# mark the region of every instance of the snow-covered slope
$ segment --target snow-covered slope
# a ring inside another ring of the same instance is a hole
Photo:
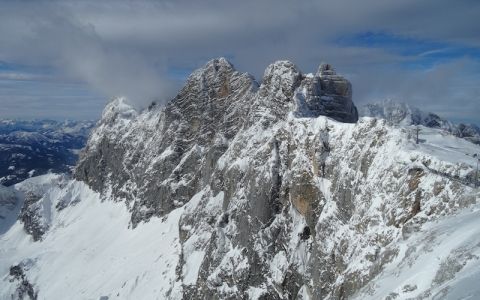
[[[17,222],[5,233],[1,235],[0,252],[0,271],[2,275],[0,299],[10,299],[10,295],[16,295],[15,300],[21,293],[23,280],[12,276],[12,267],[18,266],[25,276],[24,280],[32,286],[39,299],[99,299],[103,296],[120,299],[166,299],[166,292],[174,288],[175,278],[175,268],[178,263],[180,248],[178,240],[178,219],[183,209],[172,212],[166,219],[155,219],[148,223],[140,225],[135,231],[128,228],[130,217],[125,205],[108,201],[102,202],[98,195],[81,182],[73,181],[62,176],[49,174],[29,179],[14,187],[18,190],[28,191],[42,194],[42,201],[46,204],[42,216],[49,225],[49,230],[41,242],[34,242],[31,236],[26,233],[22,222]]]
[[[315,119],[289,119],[291,128],[297,137],[306,137],[324,126],[330,126],[330,148],[340,156],[343,148],[357,148],[348,142],[357,134],[384,131],[383,144],[374,157],[375,166],[368,168],[370,175],[363,180],[358,178],[363,183],[350,208],[339,198],[331,179],[316,177],[315,184],[323,197],[323,211],[315,228],[316,236],[306,236],[305,227],[308,223],[302,200],[291,199],[284,212],[276,215],[269,227],[259,227],[246,235],[255,240],[255,251],[262,253],[266,283],[247,287],[243,297],[254,299],[258,296],[275,292],[275,286],[281,287],[293,270],[309,278],[314,268],[324,269],[314,258],[315,251],[321,250],[337,257],[337,264],[342,264],[332,284],[356,282],[368,284],[357,297],[379,299],[397,292],[399,299],[424,294],[426,299],[442,290],[456,296],[460,292],[479,293],[471,286],[477,275],[480,232],[478,198],[474,190],[446,177],[427,171],[418,184],[427,193],[439,194],[426,196],[419,212],[409,220],[393,224],[396,215],[408,214],[415,200],[401,197],[390,180],[410,183],[407,173],[396,180],[384,178],[384,172],[407,172],[427,160],[436,168],[465,177],[474,162],[470,155],[479,148],[471,144],[456,150],[451,148],[453,138],[433,129],[423,137],[427,142],[418,146],[408,139],[408,132],[381,124],[371,127],[374,119],[362,119],[358,125],[346,125],[321,117]],[[100,299],[103,295],[113,299],[177,299],[198,281],[202,266],[209,256],[219,257],[218,266],[204,276],[213,284],[220,279],[217,292],[223,298],[240,292],[233,282],[224,282],[223,276],[239,276],[251,267],[247,252],[234,244],[235,236],[242,235],[240,220],[235,220],[235,213],[245,204],[239,200],[223,211],[224,191],[216,194],[208,187],[196,195],[185,205],[172,211],[163,218],[154,218],[131,229],[129,211],[123,203],[100,200],[100,195],[84,184],[58,175],[46,175],[33,178],[15,186],[17,191],[41,194],[46,208],[42,213],[50,227],[41,241],[34,242],[32,237],[25,232],[24,224],[17,222],[1,236],[0,271],[3,275],[1,299],[18,292],[19,281],[8,275],[12,266],[20,266],[40,299],[63,299],[67,290],[70,299]],[[250,162],[247,154],[243,161],[229,157],[231,152],[217,163],[233,170],[246,167]],[[310,278],[298,292],[316,300],[309,285]],[[349,158],[345,157],[338,167],[351,173]],[[308,158],[299,153],[294,159],[313,168]],[[270,234],[278,230],[276,239],[282,241],[272,250]],[[350,220],[344,220],[344,209],[350,209]],[[210,243],[224,243],[222,252]],[[359,152],[372,152],[370,144]],[[235,277],[239,286],[244,279]],[[340,297],[326,294],[327,299]],[[384,268],[377,279],[373,276]],[[289,176],[297,176],[294,168]],[[358,169],[358,176],[364,177]]]
[[[480,208],[478,204],[473,206],[449,217],[445,217],[428,224],[407,238],[400,238],[395,242],[400,250],[396,257],[391,263],[387,264],[381,274],[355,295],[355,299],[478,299],[480,295],[480,237]]]
[[[477,278],[480,227],[475,225],[479,209],[479,189],[474,188],[475,156],[480,147],[438,129],[422,127],[419,144],[415,144],[411,126],[391,126],[384,120],[363,117],[355,123],[343,123],[329,117],[330,110],[322,108],[322,101],[348,102],[333,113],[336,118],[347,112],[355,112],[348,101],[349,85],[336,75],[322,73],[332,68],[323,66],[319,75],[330,76],[323,86],[321,76],[303,75],[290,62],[278,62],[269,67],[260,87],[246,74],[237,73],[225,60],[216,60],[193,74],[184,90],[164,108],[153,106],[142,112],[135,111],[125,99],[118,99],[109,104],[91,137],[73,179],[57,175],[47,175],[29,179],[12,187],[22,208],[15,212],[20,219],[0,234],[0,299],[29,294],[43,299],[116,299],[386,299],[402,299],[418,296],[428,299],[440,292],[454,299],[464,291],[478,297],[478,290],[468,286]],[[426,261],[429,267],[419,274]]]

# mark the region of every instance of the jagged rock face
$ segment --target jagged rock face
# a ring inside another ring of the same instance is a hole
[[[182,91],[165,107],[151,106],[143,112],[135,111],[126,99],[117,99],[108,105],[83,154],[74,176],[84,182],[57,175],[46,175],[25,180],[0,196],[23,195],[24,202],[6,197],[0,200],[10,210],[19,209],[20,224],[7,224],[0,249],[6,256],[0,261],[6,279],[0,290],[0,297],[33,295],[39,298],[61,299],[68,287],[73,297],[99,299],[109,298],[216,299],[357,299],[407,297],[434,298],[436,293],[444,292],[451,277],[461,270],[466,274],[480,252],[478,230],[463,230],[478,222],[468,222],[454,232],[475,236],[466,243],[449,241],[453,234],[442,230],[443,225],[428,229],[440,216],[452,214],[479,201],[479,190],[473,188],[476,145],[434,129],[424,128],[421,134],[425,142],[416,145],[407,126],[389,126],[386,120],[363,118],[355,123],[345,123],[321,115],[329,104],[348,100],[351,86],[333,72],[331,66],[323,65],[317,75],[303,75],[291,62],[281,61],[268,66],[260,87],[249,75],[236,72],[225,59],[216,59],[191,75]],[[436,263],[438,270],[424,286],[409,279],[410,266],[418,263],[426,252],[431,259],[438,261],[437,253],[448,258]],[[401,283],[389,284],[384,272],[390,270],[396,282],[396,267],[403,270]],[[337,117],[351,110],[350,118],[356,119],[353,107],[343,106]],[[446,251],[433,249],[438,243],[449,244]],[[23,230],[32,235],[34,241],[26,241]],[[386,280],[387,284],[376,285],[377,278]],[[479,212],[474,210],[469,218],[478,218]],[[54,272],[55,285],[51,284]]]
[[[336,120],[346,122],[356,122],[358,119],[358,115],[357,110],[352,101],[352,88],[350,82],[341,76],[337,75],[332,66],[327,64],[322,64],[318,70],[317,75],[320,79],[321,91],[320,98],[326,101],[315,102],[324,104],[322,110],[316,110],[317,112],[315,116],[322,115],[326,115],[331,117]]]
[[[154,215],[163,215],[187,202],[199,189],[209,174],[214,163],[226,148],[226,140],[231,139],[242,126],[250,107],[253,95],[258,86],[249,74],[236,72],[229,62],[222,58],[211,61],[202,69],[195,72],[189,77],[185,86],[175,98],[164,108],[154,106],[141,115],[137,115],[128,105],[126,99],[118,99],[109,104],[81,159],[76,171],[76,177],[86,182],[95,190],[105,192],[119,200],[124,200],[133,207],[132,221],[133,225]]]
[[[139,116],[124,99],[117,99],[108,105],[80,160],[75,173],[76,178],[86,182],[95,190],[112,196],[118,200],[124,200],[133,207],[132,225],[155,215],[162,215],[184,204],[203,187],[211,176],[216,161],[228,147],[229,143],[241,129],[259,123],[265,128],[285,119],[291,111],[301,116],[329,115],[333,118],[348,122],[356,122],[357,118],[356,109],[351,100],[351,88],[349,82],[335,74],[303,75],[292,62],[280,61],[270,65],[266,70],[261,87],[249,74],[237,72],[229,62],[222,58],[211,61],[203,68],[196,71],[189,77],[185,86],[176,97],[163,108],[153,106]],[[304,86],[308,86],[312,78],[318,82],[312,95],[303,94]],[[298,105],[299,101],[306,101],[308,114]]]
[[[25,200],[19,218],[23,222],[25,231],[32,236],[34,241],[39,241],[48,229],[48,225],[44,221],[42,212],[43,206],[41,201],[42,197],[38,195],[31,193],[27,193],[25,196]]]
[[[132,214],[131,221],[133,227],[155,216],[165,216],[174,210],[181,213],[178,226],[180,251],[175,280],[166,296],[176,299],[344,299],[357,292],[382,270],[382,266],[391,261],[400,250],[393,241],[408,235],[426,221],[475,201],[469,194],[471,188],[460,180],[453,179],[456,173],[468,178],[474,170],[468,165],[442,162],[425,153],[409,153],[409,133],[402,128],[390,129],[383,120],[365,119],[353,124],[334,121],[357,122],[357,111],[351,100],[351,85],[326,65],[322,65],[317,75],[303,75],[291,62],[281,61],[268,66],[260,87],[249,75],[236,72],[225,59],[210,61],[203,69],[192,74],[180,94],[164,108],[154,106],[141,113],[134,112],[125,99],[118,99],[107,106],[102,119],[93,133],[77,167],[75,176],[109,199],[126,202]]]
[[[68,206],[73,205],[79,201],[79,197],[72,192],[63,193],[62,189],[66,187],[69,176],[64,174],[60,175],[49,174],[44,176],[44,180],[39,183],[32,183],[30,178],[13,186],[17,197],[15,209],[19,212],[17,218],[22,224],[24,231],[31,236],[34,242],[42,241],[44,236],[50,228],[53,216],[59,211]],[[48,190],[52,194],[47,194]],[[57,204],[53,205],[54,200]]]
[[[381,271],[381,266],[391,261],[398,253],[399,249],[389,245],[395,240],[435,215],[451,210],[451,200],[461,206],[466,205],[475,198],[465,198],[465,185],[439,177],[423,164],[446,171],[454,166],[442,167],[428,157],[416,156],[402,158],[404,154],[398,152],[397,145],[405,143],[406,135],[385,131],[385,122],[373,120],[363,121],[354,126],[344,127],[337,125],[329,126],[327,119],[298,119],[292,118],[257,135],[262,128],[261,124],[240,133],[217,163],[217,169],[209,185],[197,195],[198,199],[188,204],[195,208],[185,212],[180,221],[184,257],[192,256],[192,244],[203,250],[203,259],[196,283],[186,282],[186,298],[201,299],[229,299],[248,298],[257,288],[262,290],[264,299],[294,299],[303,293],[310,295],[310,299],[344,299],[350,297]],[[431,185],[432,179],[443,187],[435,191]],[[448,196],[453,189],[459,192],[454,200]],[[405,165],[395,163],[396,159],[405,160]],[[461,172],[473,172],[472,168],[468,168]]]

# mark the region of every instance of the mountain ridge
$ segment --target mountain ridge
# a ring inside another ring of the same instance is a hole
[[[5,230],[0,250],[5,254],[0,262],[0,274],[4,274],[0,296],[22,298],[29,291],[41,298],[61,299],[67,287],[72,298],[191,299],[301,299],[429,298],[444,295],[454,298],[462,294],[461,284],[468,284],[472,295],[480,295],[476,282],[480,274],[471,271],[477,267],[480,255],[478,222],[480,191],[474,187],[477,145],[434,128],[422,127],[419,145],[415,141],[410,125],[393,126],[383,119],[364,117],[359,119],[350,98],[351,86],[327,65],[322,65],[316,75],[303,75],[292,62],[280,61],[269,66],[261,86],[247,74],[236,72],[226,60],[216,59],[191,76],[177,97],[164,107],[154,105],[140,112],[133,109],[125,98],[118,98],[107,105],[82,154],[73,177],[52,174],[31,178],[14,186],[20,219],[13,224],[0,223]],[[422,279],[411,277],[409,265],[419,270],[424,260],[431,262]],[[13,216],[16,212],[10,198],[1,202]],[[455,215],[466,219],[455,228]]]
[[[324,113],[345,121],[356,121],[359,117],[351,99],[351,84],[336,74],[330,66],[326,75],[319,72],[319,76],[304,76],[294,64],[288,61],[279,61],[267,66],[261,86],[247,73],[238,73],[225,58],[210,60],[202,69],[194,71],[176,97],[164,107],[154,107],[139,115],[121,98],[108,103],[99,126],[94,132],[76,167],[75,178],[87,182],[94,190],[101,191],[105,189],[104,179],[110,177],[109,186],[113,186],[113,196],[119,198],[126,197],[126,202],[132,202],[130,196],[139,193],[142,200],[134,203],[133,225],[152,215],[170,211],[176,206],[166,199],[177,193],[178,203],[184,203],[195,194],[202,178],[210,178],[210,167],[199,172],[191,163],[202,159],[200,147],[207,145],[211,148],[206,157],[208,166],[213,164],[227,148],[227,141],[233,138],[241,130],[258,123],[262,123],[262,130],[286,118],[290,112],[299,117],[313,117]],[[162,166],[158,169],[150,164],[153,158],[145,156],[146,148],[142,149],[147,141],[157,154],[146,154],[161,157]],[[191,183],[190,188],[172,188],[171,182],[179,181],[175,172],[188,174],[186,181]],[[126,137],[134,139],[147,134],[134,145],[139,149],[117,149]],[[125,161],[123,155],[134,161],[131,168],[136,170],[132,173],[117,168]],[[97,161],[106,165],[98,174]],[[108,132],[118,137],[118,141],[110,141]],[[129,186],[125,185],[126,178],[131,178],[134,183]],[[178,172],[177,166],[183,159],[182,171]],[[123,115],[123,111],[128,111],[128,116]],[[119,136],[118,132],[124,132],[124,136]],[[340,108],[345,104],[345,112]],[[166,183],[159,186],[158,181]],[[301,100],[305,105],[298,105]],[[311,92],[306,94],[308,87]],[[162,200],[158,201],[159,193]],[[329,99],[322,99],[323,95]],[[122,192],[126,188],[128,193]]]

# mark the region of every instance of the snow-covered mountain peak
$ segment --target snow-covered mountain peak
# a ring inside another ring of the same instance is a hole
[[[332,75],[336,75],[336,72],[332,65],[331,65],[327,63],[321,63],[317,71],[316,75],[320,77],[322,77]]]
[[[280,60],[271,64],[265,69],[263,77],[262,84],[265,86],[281,84],[283,83],[286,87],[290,89],[294,89],[297,82],[301,78],[302,74],[296,65],[291,62],[287,60]]]
[[[421,111],[419,108],[412,106],[404,102],[395,101],[391,99],[385,99],[385,100],[367,104],[362,106],[360,109],[360,115],[363,116],[373,117],[385,119],[392,125],[423,125],[429,127],[433,127],[446,129],[452,127],[451,123],[441,118],[437,115],[433,113]]]
[[[116,97],[109,102],[104,109],[102,113],[101,121],[107,123],[116,122],[117,118],[122,119],[132,119],[136,117],[138,113],[134,107],[129,101],[126,97]]]
[[[214,80],[226,76],[236,71],[232,63],[231,63],[225,58],[221,57],[210,60],[204,66],[197,69],[188,77],[186,85],[190,85],[189,81],[197,81],[201,79],[208,81],[209,80]]]
[[[304,75],[290,62],[282,61],[271,64],[260,87],[248,74],[235,71],[229,63],[218,58],[192,74],[178,95],[164,107],[155,106],[132,115],[128,104],[118,101],[111,104],[105,117],[95,128],[76,168],[75,179],[54,175],[33,178],[14,187],[21,198],[20,221],[10,225],[2,236],[0,270],[4,276],[0,297],[38,292],[38,298],[60,299],[67,288],[72,298],[177,299],[301,299],[432,298],[451,291],[456,278],[479,279],[480,273],[474,272],[480,253],[475,217],[479,215],[479,189],[474,187],[477,146],[436,128],[421,127],[418,145],[409,126],[393,126],[386,120],[367,117],[359,119],[351,97],[351,83],[327,67],[318,75]],[[419,269],[420,260],[429,262],[429,269],[422,281],[409,279],[409,265]],[[441,228],[453,224],[451,216],[456,214],[467,217],[458,230]],[[447,239],[460,233],[460,238]]]
[[[227,59],[220,57],[209,61],[206,65],[194,71],[188,78],[184,86],[177,96],[169,104],[173,105],[180,104],[180,99],[185,98],[187,92],[191,94],[195,93],[199,94],[197,98],[190,97],[189,101],[202,101],[205,97],[221,99],[227,99],[239,89],[255,89],[258,84],[257,84],[252,76],[247,73],[241,73],[237,72],[233,65]]]
[[[277,102],[284,105],[292,99],[294,90],[298,87],[302,78],[302,73],[291,61],[276,61],[268,66],[265,71],[259,91],[259,95],[263,98],[275,97]]]

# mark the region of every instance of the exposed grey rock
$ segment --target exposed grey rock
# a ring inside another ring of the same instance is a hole
[[[315,116],[322,115],[326,115],[331,117],[336,120],[344,122],[357,122],[358,118],[358,113],[356,108],[352,101],[352,88],[350,82],[341,76],[337,75],[332,66],[328,64],[322,64],[319,68],[317,75],[320,79],[321,92],[319,96],[323,101],[316,102],[323,104],[323,107],[317,108],[314,111],[316,112]]]
[[[42,205],[41,201],[42,197],[33,193],[27,193],[20,213],[19,218],[24,225],[25,231],[32,236],[34,241],[39,241],[48,229],[48,224],[45,224],[43,218],[42,209]]]
[[[38,295],[38,291],[35,291],[34,287],[29,281],[25,273],[24,267],[21,265],[16,265],[9,268],[11,269],[9,271],[10,282],[17,282],[17,287],[14,294],[10,295],[12,300],[23,300],[25,299],[36,300]]]
[[[35,180],[38,178],[31,178],[17,184],[13,187],[17,194],[17,209],[11,212],[10,217],[17,219],[21,222],[26,233],[32,236],[34,242],[41,241],[50,228],[52,220],[57,212],[69,206],[73,206],[78,203],[80,198],[78,190],[70,190],[64,194],[62,191],[71,180],[70,176],[66,174],[50,174],[46,175],[42,175],[41,180]]]
[[[225,58],[219,58],[208,62],[205,67],[196,71],[188,78],[185,86],[165,108],[154,106],[140,115],[123,99],[116,99],[107,106],[98,125],[82,155],[75,173],[76,178],[86,182],[95,190],[105,193],[107,188],[116,200],[125,200],[132,208],[132,225],[155,215],[163,215],[185,203],[205,185],[212,174],[212,166],[228,147],[228,144],[243,127],[249,127],[259,122],[265,128],[286,118],[294,109],[294,100],[297,88],[309,81],[292,62],[280,61],[270,65],[266,70],[260,88],[251,75],[237,72]],[[357,121],[356,110],[351,100],[351,88],[349,82],[337,75],[322,75],[318,78],[317,94],[305,97],[313,115],[328,115],[335,119],[350,122]]]
[[[425,165],[429,159],[418,155],[401,164],[384,158],[395,153],[397,145],[405,143],[406,133],[388,131],[385,120],[366,119],[354,124],[343,124],[336,121],[355,123],[359,117],[351,99],[352,91],[351,84],[328,65],[321,65],[316,75],[303,75],[292,62],[282,61],[271,64],[266,70],[260,87],[250,75],[238,72],[224,59],[215,59],[191,75],[183,89],[165,108],[153,106],[142,112],[135,112],[125,99],[114,100],[105,109],[102,119],[93,133],[76,169],[75,176],[108,199],[126,202],[132,214],[131,222],[134,227],[154,216],[162,217],[181,206],[182,213],[179,224],[180,259],[175,271],[185,299],[246,299],[256,292],[259,299],[300,299],[307,294],[313,299],[345,299],[352,296],[381,272],[383,267],[398,254],[399,249],[391,245],[393,240],[401,236],[404,225],[413,230],[428,218],[421,210],[446,212],[453,209],[466,187],[449,179],[445,174],[472,172],[467,167],[447,165],[442,172],[433,174]],[[194,251],[202,260],[194,279],[188,276],[189,259]],[[425,177],[433,183],[439,175],[446,188],[426,190],[421,187]],[[449,201],[438,202],[443,197]],[[330,118],[314,118],[323,115]]]

